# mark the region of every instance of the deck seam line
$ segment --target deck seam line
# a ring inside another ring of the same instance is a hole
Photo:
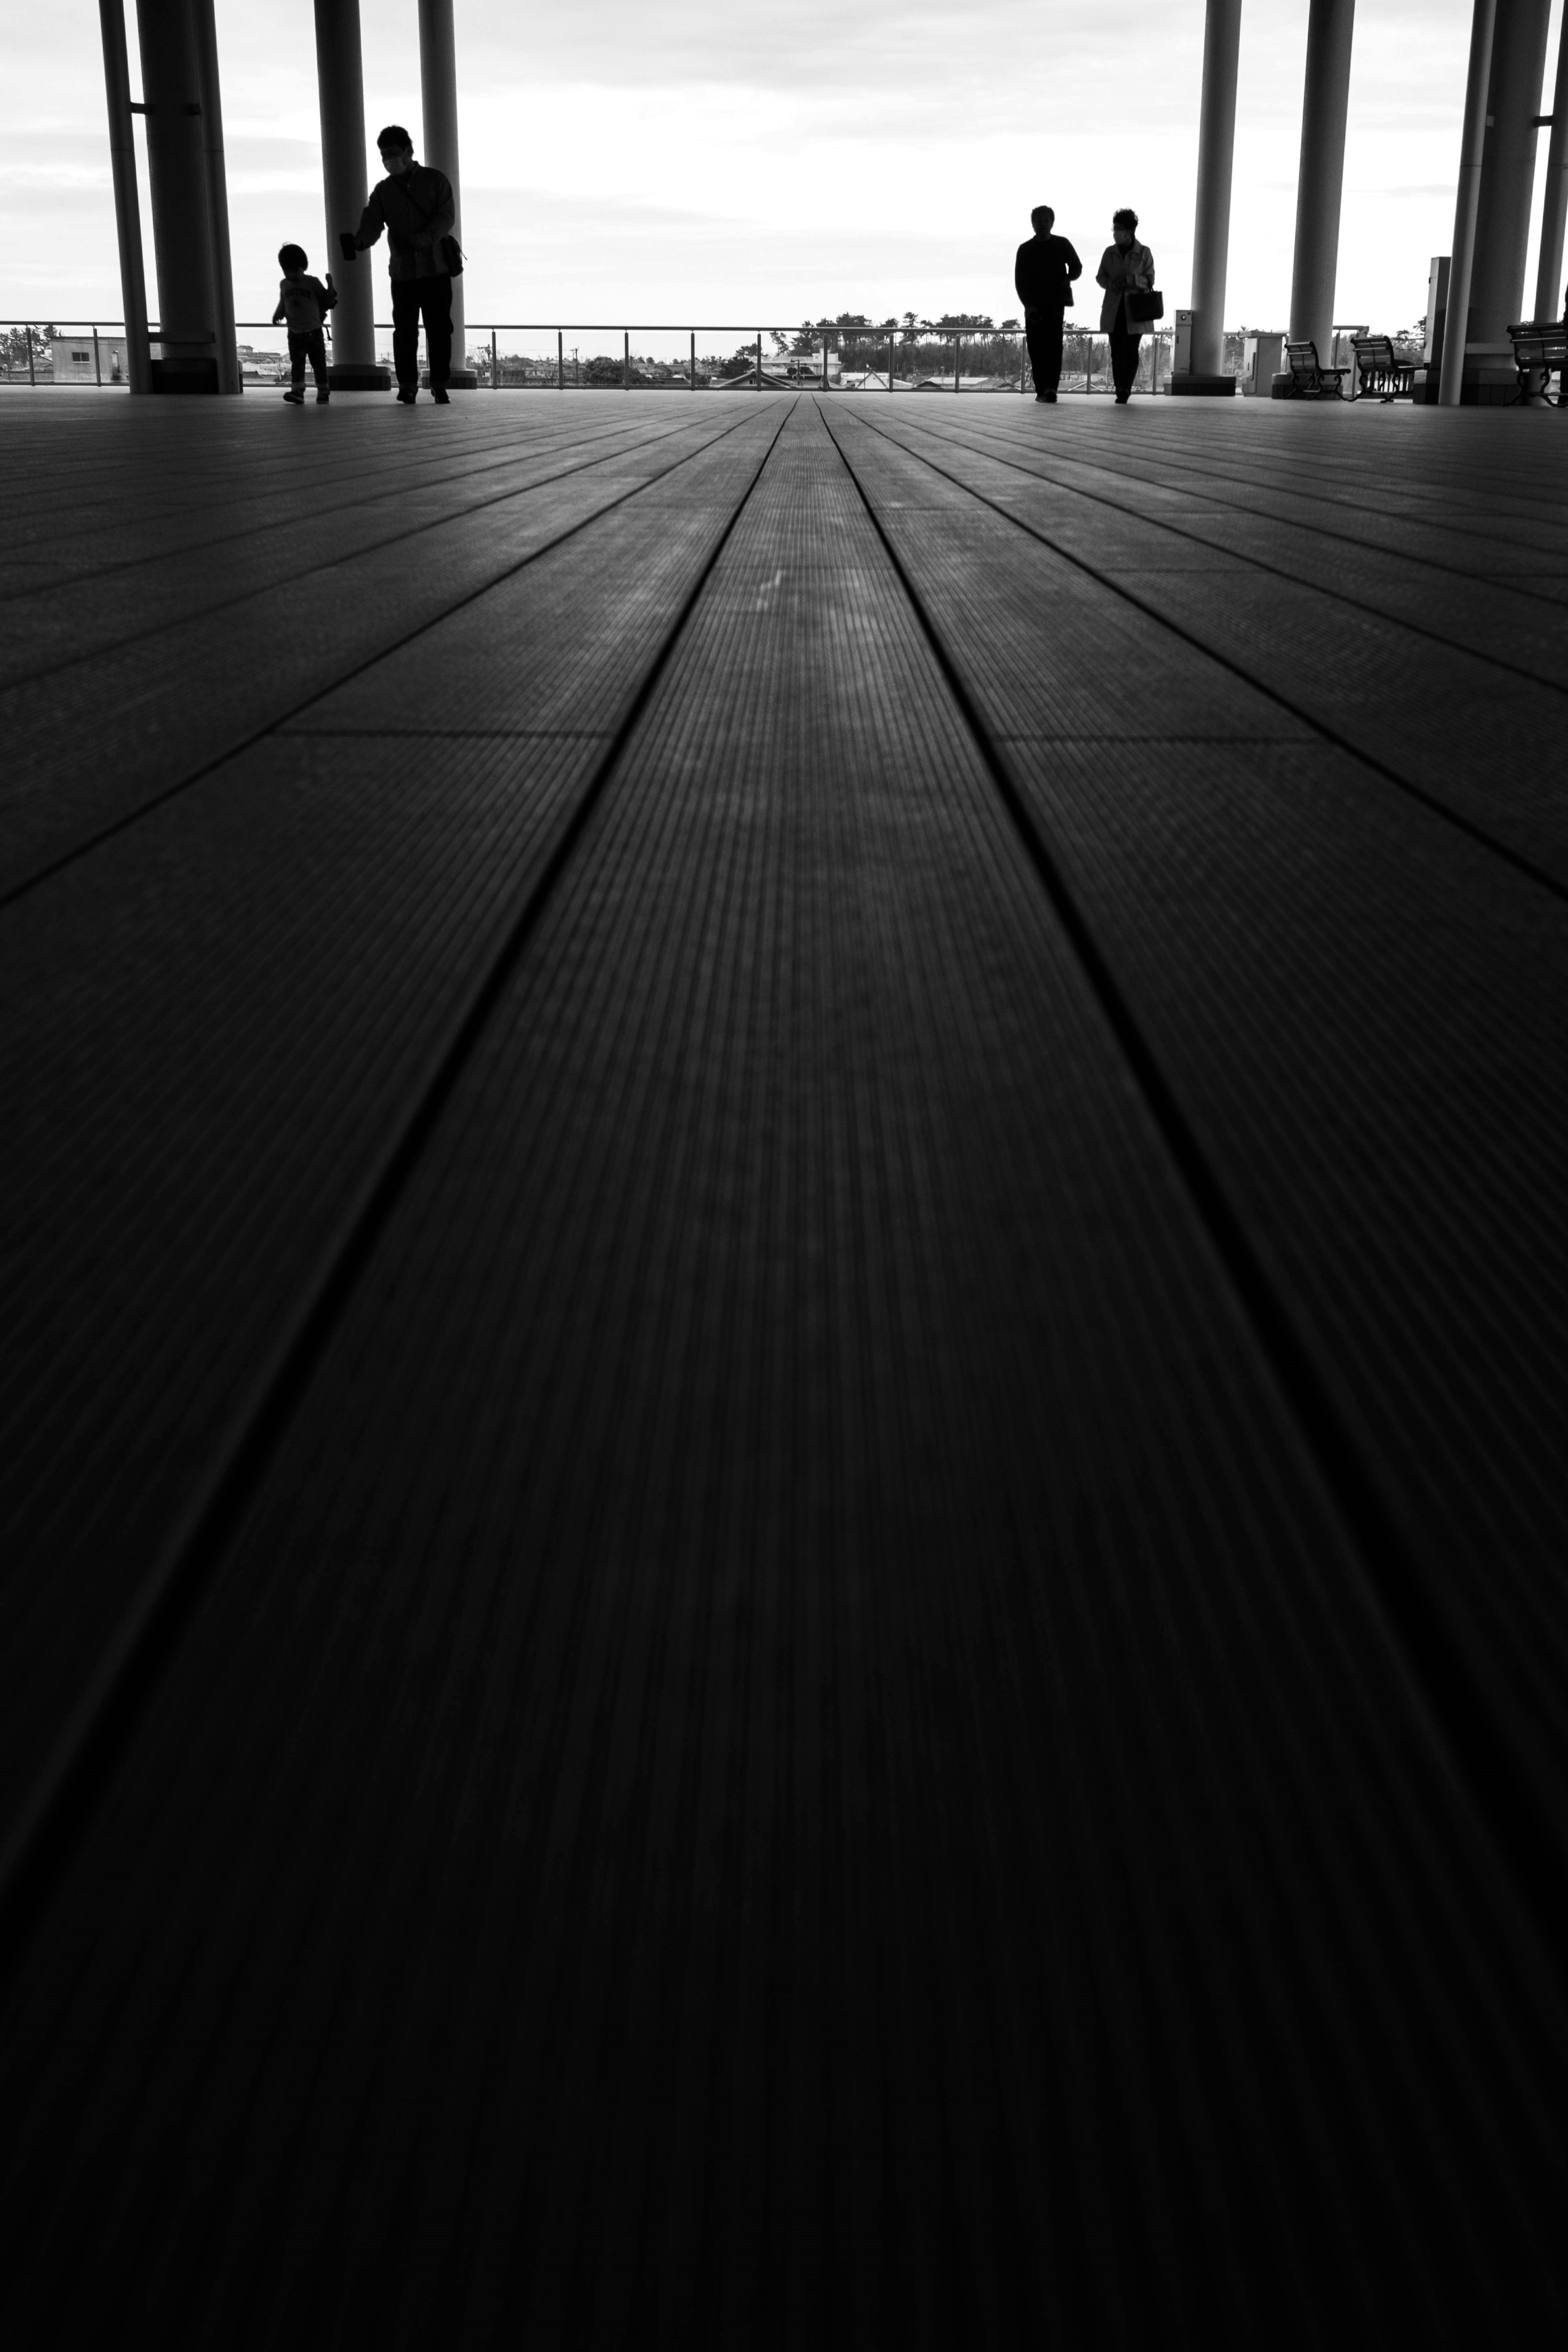
[[[492,494],[435,520],[425,520],[362,549],[335,557],[299,574],[292,584],[313,581],[369,556],[377,556],[426,533],[482,514],[486,510],[595,469],[615,457],[657,447],[687,428],[674,426],[670,431],[634,442],[627,450],[597,454],[531,483]],[[84,653],[75,654],[10,681],[3,691],[13,694],[63,675],[70,669],[107,658],[200,620],[278,594],[276,587],[247,588],[231,598],[205,603],[195,611],[155,623],[148,629]]]
[[[911,449],[869,419],[864,420],[877,436],[941,476],[1143,614],[1182,642],[1289,713],[1326,742],[1357,759],[1363,766],[1560,899],[1568,899],[1568,885],[1386,764],[1376,756],[1292,701],[1281,689],[1258,678],[1234,657],[1216,649],[1083,556],[1058,543],[1044,529],[1019,516],[940,464],[923,451]],[[1449,652],[1456,648],[1439,640]]]
[[[235,740],[179,780],[81,840],[0,894],[0,911],[9,908],[41,885],[207,778],[228,761],[284,730],[305,712],[384,659],[415,643],[417,638],[518,575],[521,571],[712,449],[751,420],[742,418],[683,457],[562,530],[479,586],[468,591],[399,638],[391,640],[259,727]]]
[[[976,745],[983,761],[1113,1035],[1289,1412],[1303,1449],[1325,1488],[1429,1725],[1435,1743],[1484,1823],[1544,1951],[1562,1960],[1565,1930],[1546,1893],[1562,1873],[1563,1844],[1535,1793],[1493,1731],[1489,1706],[1425,1591],[1391,1505],[1359,1450],[1335,1393],[1334,1379],[1280,1298],[1123,992],[1039,820],[1030,808],[848,455],[830,425],[828,430]]]
[[[1212,553],[1215,553],[1366,614],[1391,627],[1406,629],[1447,651],[1459,651],[1531,685],[1568,696],[1568,684],[1396,614],[1322,582],[1306,579],[1260,556],[1220,546],[1178,521],[1120,501],[1111,492],[1090,489],[1050,473],[1037,473],[970,441],[959,440],[959,446],[985,461],[1009,467],[1027,481],[1041,481],[1111,512],[1162,530]],[[1363,553],[1386,556],[1390,561],[1419,564],[1426,559],[1399,556],[1325,530],[1321,534],[1337,545],[1352,547]],[[1468,578],[1453,567],[1428,563],[1426,567],[1449,578]],[[1310,531],[1321,527],[1292,520],[1280,528]],[[1526,595],[1509,581],[1493,583],[1511,594]],[[1249,511],[1239,500],[1227,505],[1227,511],[1244,515]],[[950,443],[959,438],[939,434],[933,437]],[[1068,464],[1086,464],[1083,460],[1067,459]]]
[[[1375,506],[1357,509],[1352,500],[1324,492],[1321,500],[1325,508],[1376,513],[1384,521],[1426,530],[1449,529],[1505,553],[1510,542],[1496,530],[1455,520],[1447,511],[1440,518]],[[1250,480],[1262,494],[1303,500],[1309,496],[1305,490],[1283,487],[1277,481],[1242,474],[1206,471],[1179,451],[1163,460],[1174,471],[1189,470],[1197,477],[1196,484],[1165,483],[1159,485],[1193,496],[1211,496],[1209,485]],[[1321,530],[1324,535],[1370,553],[1384,553],[1399,561],[1419,563],[1468,581],[1477,575],[1423,555],[1405,554],[1326,527],[1292,519],[1288,527]],[[1009,428],[1005,416],[995,418],[994,429],[1016,447],[1028,448]],[[1097,472],[1109,473],[1110,469],[1094,457],[1079,456],[1066,460]],[[1075,439],[1083,439],[1082,420],[1074,418],[1068,428]],[[1237,499],[1225,503],[1242,512],[1255,511]],[[985,430],[975,419],[969,429]]]
[[[135,569],[174,562],[184,556],[232,547],[271,532],[294,528],[290,520],[279,519],[251,524],[236,532],[220,532],[212,539],[163,550],[150,555],[126,557],[110,562],[98,563],[68,578],[49,583],[50,593],[63,593]],[[415,494],[437,490],[447,484],[468,478],[479,480],[502,467],[525,462],[529,452],[503,444],[509,453],[491,463],[472,467],[468,477],[456,466],[445,473],[433,473],[411,484]],[[392,477],[377,488],[372,484],[369,497],[346,497],[331,506],[312,506],[312,520],[353,512],[357,507],[394,497],[407,485],[407,478]],[[0,589],[0,607],[37,592],[26,583],[13,590]],[[183,519],[207,511],[207,500],[196,499],[172,511]],[[101,526],[83,526],[78,536],[90,536],[92,529],[108,530],[124,527],[124,519]],[[608,430],[590,437],[589,446],[614,436]],[[554,453],[548,447],[534,444],[535,452],[546,457]],[[58,557],[41,557],[30,560],[58,562]],[[632,448],[654,444],[632,441]],[[331,564],[321,564],[315,570],[330,569]]]
[[[376,1162],[365,1172],[261,1368],[215,1446],[209,1468],[163,1544],[0,1851],[0,1983],[11,1978],[124,1740],[133,1735],[238,1518],[267,1466],[435,1128],[686,630],[687,625],[756,488],[792,411],[773,410],[779,420],[598,761],[570,809],[500,944],[469,986]]]

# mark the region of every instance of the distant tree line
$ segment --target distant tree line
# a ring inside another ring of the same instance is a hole
[[[985,313],[949,313],[925,319],[911,311],[880,320],[846,311],[801,321],[797,327],[763,330],[763,366],[767,376],[808,382],[820,375],[825,348],[843,374],[886,374],[890,347],[895,375],[904,381],[952,382],[956,339],[963,378],[1017,382],[1022,360],[1022,321],[1011,317],[997,321]],[[1108,341],[1088,303],[1079,320],[1070,310],[1064,324],[1064,382],[1109,382]],[[697,360],[698,382],[738,383],[754,373],[759,356],[754,338],[726,353],[706,352]],[[619,389],[626,380],[624,357],[609,352],[585,357],[566,353],[565,383]],[[633,387],[688,382],[687,361],[632,354]],[[500,353],[501,379],[554,382],[553,357]],[[1248,328],[1226,333],[1224,365],[1229,372],[1240,370]],[[1169,371],[1174,322],[1168,320],[1160,333],[1162,379]],[[1425,320],[1394,335],[1396,346],[1420,351]],[[481,346],[471,356],[481,383],[489,382],[490,352]],[[1155,337],[1145,337],[1142,381],[1152,374]]]
[[[0,331],[0,362],[7,376],[27,373],[29,365],[29,351],[35,371],[40,361],[52,363],[52,346],[59,331],[54,324],[39,326],[16,326]]]

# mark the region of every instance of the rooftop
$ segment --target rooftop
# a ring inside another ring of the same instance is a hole
[[[255,2319],[259,2340],[321,2340],[323,2260],[369,2340],[483,2341],[503,2311],[538,2341],[752,2344],[842,2341],[1325,2341],[1354,2304],[1436,2342],[1521,2340],[1560,2282],[1565,2032],[1559,1885],[1568,1834],[1564,1220],[1568,420],[1555,414],[1178,401],[1068,404],[735,394],[458,395],[451,406],[63,397],[3,394],[6,1478],[0,1683],[9,2198],[65,2324],[96,2262],[127,2298]]]

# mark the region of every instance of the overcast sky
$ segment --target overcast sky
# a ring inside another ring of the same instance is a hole
[[[1204,0],[972,0],[950,7],[857,0],[456,0],[469,320],[623,319],[780,323],[826,310],[1012,313],[1011,256],[1032,204],[1048,200],[1086,257],[1106,242],[1113,205],[1134,204],[1173,307],[1188,299]],[[96,0],[0,0],[5,72],[0,78],[0,304],[9,315],[115,317],[119,294]],[[1471,0],[1361,0],[1357,19],[1336,318],[1397,329],[1424,310],[1428,256],[1448,249]],[[324,259],[311,0],[216,0],[238,315],[263,319],[275,300],[277,245],[293,237]],[[1283,327],[1288,308],[1307,0],[1246,0],[1226,323]],[[361,0],[368,127],[419,113],[416,0]]]

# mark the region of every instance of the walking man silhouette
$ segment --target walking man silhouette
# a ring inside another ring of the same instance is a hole
[[[358,230],[340,232],[340,249],[349,262],[387,231],[394,323],[394,359],[400,402],[410,404],[416,401],[418,328],[423,314],[433,400],[447,405],[451,347],[451,272],[446,247],[456,222],[452,185],[443,173],[415,161],[410,135],[400,124],[383,129],[377,141],[386,175],[372,191]]]
[[[1068,239],[1052,235],[1055,215],[1050,206],[1038,206],[1030,214],[1035,234],[1018,247],[1015,273],[1016,292],[1025,307],[1026,333],[1037,402],[1056,403],[1062,365],[1064,309],[1073,301],[1072,282],[1081,275],[1082,264]]]

